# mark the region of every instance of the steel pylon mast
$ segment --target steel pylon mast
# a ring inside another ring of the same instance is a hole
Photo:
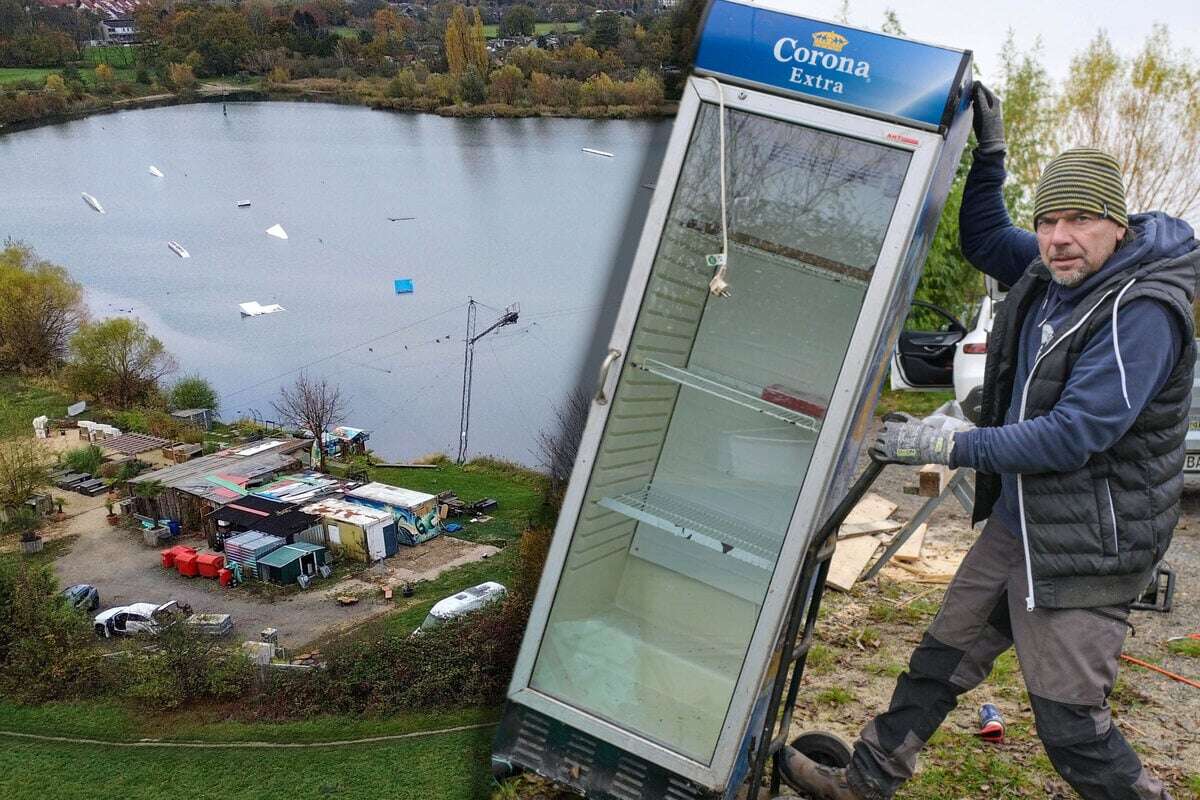
[[[477,305],[473,298],[469,298],[464,353],[464,372],[460,416],[460,436],[457,463],[461,464],[465,463],[468,445],[469,423],[473,376],[474,347],[477,341],[496,329],[516,323],[519,316],[519,303],[514,303],[508,306],[500,318],[480,333],[476,333]]]

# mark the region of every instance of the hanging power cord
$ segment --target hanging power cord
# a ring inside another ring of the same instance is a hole
[[[722,297],[729,297],[731,293],[727,277],[728,244],[726,186],[726,166],[725,152],[726,148],[725,109],[722,84],[716,78],[707,78],[716,86],[719,109],[719,171],[722,245],[722,253],[709,255],[706,260],[708,265],[717,269],[716,273],[709,283],[709,290],[712,295]]]

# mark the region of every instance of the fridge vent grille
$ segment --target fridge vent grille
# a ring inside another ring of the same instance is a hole
[[[643,763],[627,757],[621,757],[618,762],[617,770],[610,784],[609,791],[615,800],[641,800],[643,794],[646,769]]]
[[[700,795],[695,786],[689,782],[676,777],[671,777],[668,782],[667,789],[664,796],[668,800],[699,800]]]
[[[564,756],[564,761],[568,768],[573,780],[585,785],[594,760],[596,743],[592,737],[577,731],[573,731]]]
[[[513,752],[531,766],[542,764],[543,760],[546,740],[549,728],[549,720],[541,715],[531,712],[527,712],[522,715]]]

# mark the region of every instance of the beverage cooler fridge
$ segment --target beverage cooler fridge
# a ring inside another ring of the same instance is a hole
[[[800,585],[810,541],[846,489],[901,325],[970,128],[970,54],[791,15],[786,3],[715,0],[703,19],[697,49],[608,351],[494,745],[494,765],[537,771],[591,797],[642,798],[732,797],[761,751],[771,691],[789,664],[783,641],[788,615],[820,594],[820,587]]]

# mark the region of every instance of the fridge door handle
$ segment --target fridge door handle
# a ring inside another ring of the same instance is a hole
[[[611,367],[616,360],[621,357],[621,351],[610,348],[600,367],[598,382],[594,398],[595,402],[599,405],[605,405],[610,401],[605,392]]]

